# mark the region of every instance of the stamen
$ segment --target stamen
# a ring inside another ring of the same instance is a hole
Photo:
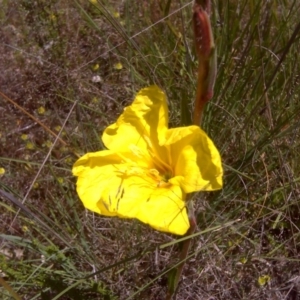
[[[172,169],[171,166],[170,166],[162,160],[157,152],[155,147],[153,145],[151,140],[147,136],[143,136],[143,137],[146,142],[148,146],[148,151],[153,161],[153,163],[157,168],[159,170],[163,173],[172,173]]]

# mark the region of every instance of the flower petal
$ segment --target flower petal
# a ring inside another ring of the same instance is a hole
[[[109,211],[116,211],[118,216],[128,218],[136,218],[142,222],[160,231],[168,232],[180,235],[185,234],[189,227],[189,222],[185,205],[183,198],[182,191],[179,186],[174,186],[170,185],[166,187],[157,186],[157,182],[153,181],[150,177],[144,176],[130,176],[125,178],[119,187],[114,187],[115,190],[110,189],[107,193],[103,195],[103,200],[109,207]]]
[[[117,122],[107,127],[103,134],[102,139],[106,147],[111,150],[121,151],[123,150],[127,151],[128,147],[133,144],[141,148],[147,149],[149,145],[149,140],[155,147],[159,144],[158,140],[161,138],[164,139],[165,133],[167,131],[168,119],[168,114],[166,97],[163,91],[158,86],[150,86],[139,91],[131,105],[125,108],[123,114],[118,118]]]
[[[125,218],[136,218],[158,230],[175,234],[182,235],[189,229],[189,223],[183,193],[180,187],[164,183],[161,185],[153,178],[149,174],[149,169],[138,165],[134,166],[134,162],[130,161],[131,153],[116,154],[109,150],[86,154],[76,162],[73,168],[73,175],[78,176],[77,187],[77,192],[85,207],[93,211],[106,216],[117,216]]]
[[[121,164],[121,158],[116,154],[109,150],[100,151],[92,153],[88,153],[76,161],[72,170],[74,176],[78,176],[77,185],[77,192],[85,207],[90,210],[107,216],[116,216],[117,214],[109,211],[100,201],[101,198],[104,191],[111,182],[112,181],[117,179],[116,174],[116,165]]]
[[[220,155],[216,147],[204,131],[197,126],[176,128],[168,130],[167,139],[165,145],[170,147],[170,155],[174,169],[175,176],[168,181],[171,183],[180,185],[186,193],[203,190],[208,191],[216,190],[222,188],[222,178],[223,172]]]

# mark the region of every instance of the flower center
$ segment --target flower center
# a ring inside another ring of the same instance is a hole
[[[168,181],[171,177],[172,176],[168,173],[164,173],[166,174],[161,175],[158,170],[154,169],[150,169],[148,173],[148,174],[151,178],[157,182],[157,187],[167,187],[171,185]]]
[[[157,187],[166,187],[172,185],[168,182],[172,175],[172,168],[160,158],[158,154],[156,154],[151,142],[149,139],[146,139],[149,146],[148,150],[145,150],[140,148],[135,145],[130,145],[130,149],[133,154],[138,158],[142,159],[149,167],[147,168],[146,166],[146,174],[150,177],[155,181],[157,182]]]

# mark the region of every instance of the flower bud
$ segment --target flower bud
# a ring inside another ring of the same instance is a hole
[[[196,97],[194,111],[193,123],[196,125],[200,125],[203,110],[206,103],[212,98],[213,94],[213,90],[216,74],[216,54],[213,36],[209,17],[208,12],[210,12],[210,1],[197,1],[204,3],[205,7],[203,7],[196,2],[193,9],[193,26],[195,39],[196,51],[199,63],[198,72],[198,77]]]

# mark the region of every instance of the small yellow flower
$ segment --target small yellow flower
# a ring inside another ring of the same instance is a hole
[[[0,176],[3,176],[5,173],[5,169],[1,167],[0,170]]]
[[[39,187],[39,183],[37,182],[36,181],[33,185],[33,188],[36,189]]]
[[[28,227],[26,226],[22,226],[22,231],[25,233],[29,231]]]
[[[50,20],[54,22],[55,22],[57,18],[55,14],[53,13],[50,14]]]
[[[68,158],[65,158],[64,162],[65,160],[65,163],[69,164],[72,163],[72,158],[70,157],[66,157]]]
[[[268,275],[262,275],[264,276],[260,276],[258,279],[258,284],[261,286],[265,286],[271,279],[272,278]]]
[[[26,145],[26,149],[27,149],[31,150],[35,148],[34,144],[31,142],[27,142]]]
[[[26,134],[22,134],[21,137],[22,140],[25,141],[28,139],[28,135]]]
[[[40,106],[37,110],[38,114],[43,115],[45,112],[45,108],[42,106]]]
[[[120,13],[116,11],[115,12],[114,10],[113,15],[115,18],[120,18]]]
[[[50,148],[52,146],[52,142],[48,140],[42,145],[45,146],[48,148]]]
[[[156,85],[140,90],[131,106],[126,107],[116,123],[107,127],[102,136],[102,141],[108,150],[104,150],[86,154],[75,163],[72,171],[77,178],[77,191],[79,196],[86,208],[105,216],[117,216],[123,218],[136,218],[158,230],[181,235],[185,234],[189,227],[189,223],[186,205],[186,194],[198,191],[210,191],[220,189],[222,185],[222,176],[223,172],[220,155],[213,143],[202,129],[198,125],[168,129],[168,113],[166,95]]]
[[[92,69],[93,71],[97,71],[99,68],[99,64],[98,63],[94,65],[93,64]]]
[[[58,177],[57,180],[59,183],[59,184],[63,184],[64,182],[64,178],[60,177]]]
[[[57,133],[58,132],[61,130],[61,126],[59,125],[58,125],[54,127],[54,129]],[[66,134],[65,130],[64,129],[61,133],[62,136],[65,136]]]
[[[242,257],[240,260],[240,261],[242,264],[246,264],[248,260],[246,257]]]
[[[119,70],[120,70],[124,67],[123,66],[119,61],[118,63],[114,64],[114,69]]]
[[[90,3],[95,4],[97,4],[97,0],[90,0]]]
[[[96,103],[95,104],[99,102],[99,98],[95,97],[92,98],[92,103]]]
[[[59,125],[58,125],[54,127],[54,129],[57,133],[58,132],[61,130],[61,126]]]

